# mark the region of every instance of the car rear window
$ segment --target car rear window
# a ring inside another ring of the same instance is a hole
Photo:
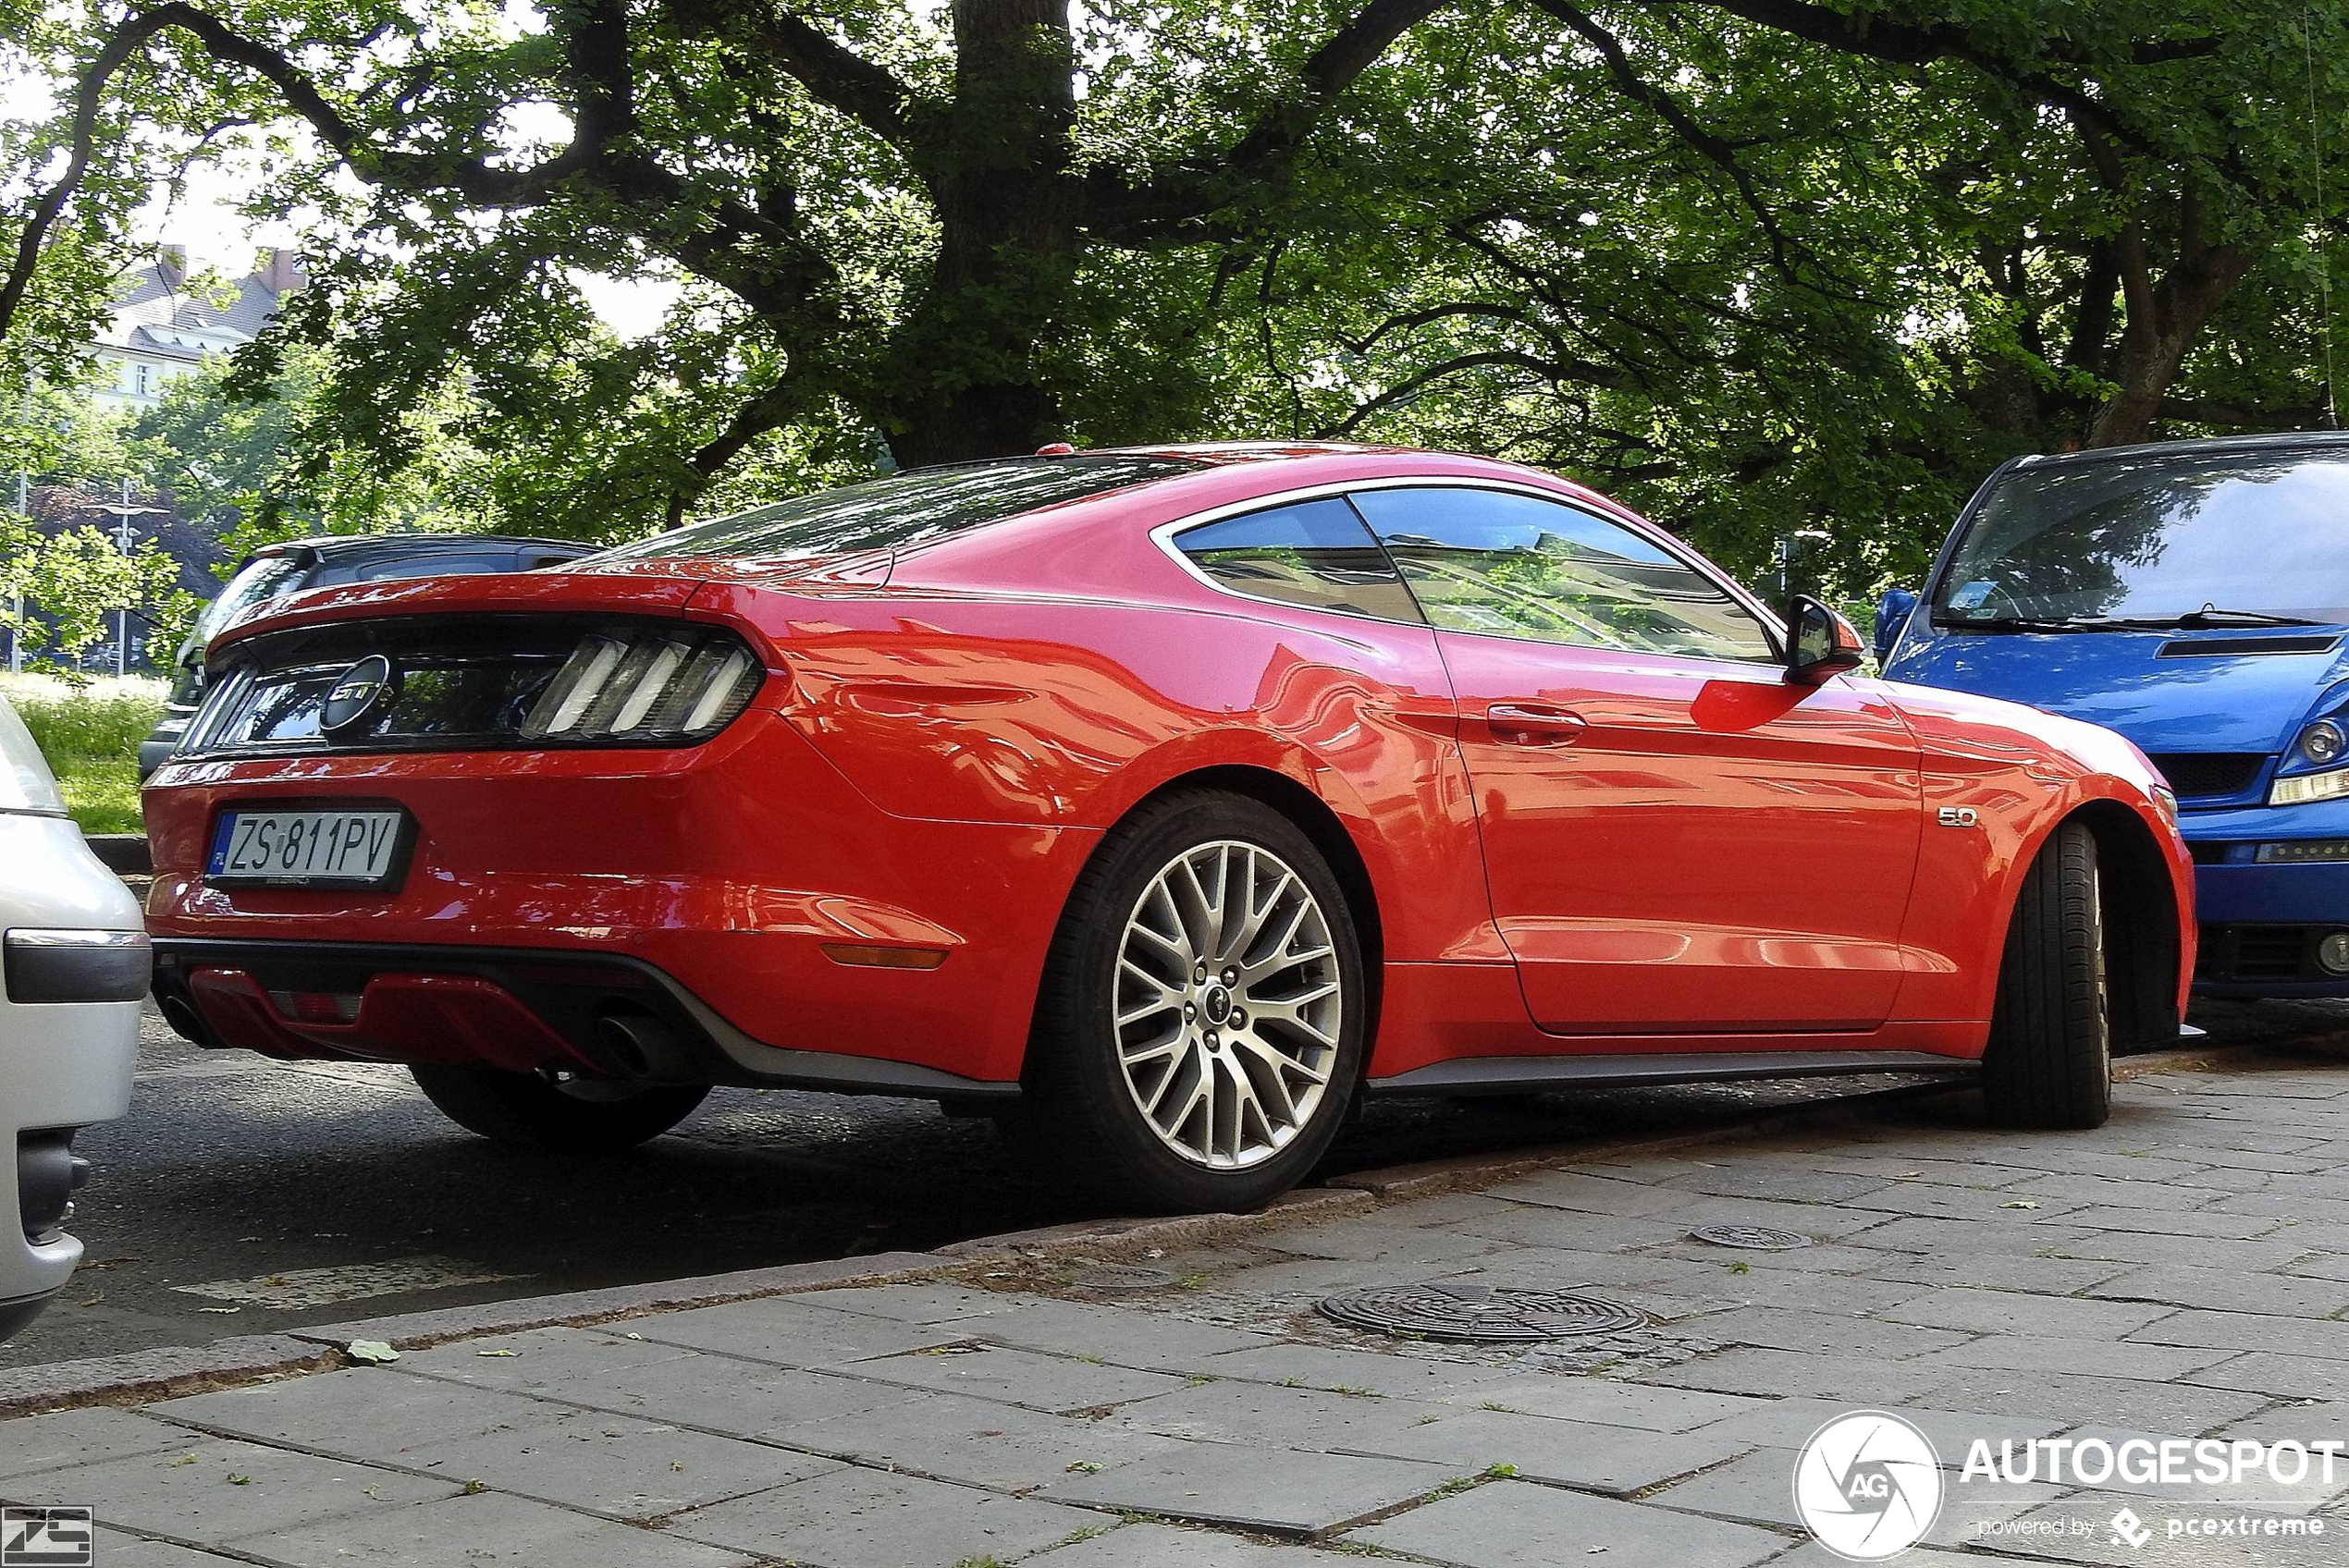
[[[1192,459],[1125,454],[1008,459],[911,471],[693,524],[624,545],[609,553],[616,557],[806,557],[907,547],[1050,506],[1086,498],[1195,471],[1202,465]]]
[[[305,569],[301,558],[289,555],[260,556],[239,570],[198,616],[191,635],[191,644],[199,650],[232,620],[256,605],[296,590]]]

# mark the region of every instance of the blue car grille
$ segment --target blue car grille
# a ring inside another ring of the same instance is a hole
[[[2150,759],[2183,801],[2223,798],[2242,795],[2255,788],[2268,759],[2264,753],[2151,753]]]

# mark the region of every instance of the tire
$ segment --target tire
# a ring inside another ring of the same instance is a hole
[[[427,1098],[459,1126],[496,1142],[558,1153],[603,1155],[633,1148],[676,1127],[700,1105],[709,1091],[702,1085],[663,1085],[596,1095],[577,1092],[546,1077],[471,1065],[411,1064],[410,1073]]]
[[[2006,941],[1981,1079],[1986,1109],[1994,1122],[2015,1127],[2086,1130],[2103,1126],[2110,1112],[2111,1025],[2096,840],[2085,826],[2069,822],[2059,827],[2026,873]]]
[[[1199,790],[1171,796],[1113,830],[1078,880],[1049,952],[1020,1102],[1007,1117],[1007,1131],[1070,1188],[1132,1212],[1239,1212],[1255,1208],[1297,1182],[1318,1163],[1339,1129],[1361,1073],[1368,998],[1359,935],[1340,884],[1310,838],[1280,813],[1248,797]]]

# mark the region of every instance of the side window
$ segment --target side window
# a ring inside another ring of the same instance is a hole
[[[1511,492],[1433,486],[1364,491],[1351,497],[1393,557],[1431,622],[1440,628],[1597,647],[1721,659],[1775,662],[1777,655],[1764,629],[1743,606],[1711,579],[1630,530],[1572,506]]]
[[[1189,529],[1174,536],[1174,543],[1203,573],[1236,591],[1320,609],[1415,623],[1424,619],[1392,563],[1345,498],[1331,497],[1280,506]]]

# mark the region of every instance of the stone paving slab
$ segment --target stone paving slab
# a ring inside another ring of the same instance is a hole
[[[1101,1513],[1045,1501],[1010,1498],[956,1485],[866,1468],[845,1468],[825,1476],[676,1515],[669,1523],[663,1539],[698,1541],[813,1568],[943,1568],[989,1559],[1008,1562],[1111,1523]]]
[[[43,1472],[164,1451],[186,1444],[187,1435],[178,1428],[129,1412],[96,1406],[0,1423],[0,1487]]]
[[[1786,1551],[1791,1537],[1767,1530],[1514,1481],[1497,1481],[1427,1505],[1354,1534],[1350,1539],[1459,1568],[1554,1568],[1603,1557],[1608,1568],[1748,1568]]]
[[[189,1440],[167,1451],[46,1474],[37,1493],[11,1482],[8,1501],[87,1502],[103,1522],[127,1529],[189,1541],[232,1544],[244,1537],[310,1524],[319,1519],[378,1512],[404,1503],[460,1495],[461,1484],[245,1442],[204,1439],[189,1433]]]
[[[1139,1521],[1048,1550],[1027,1561],[1038,1568],[1360,1568],[1362,1558],[1300,1545],[1280,1545],[1212,1531]]]
[[[1743,1524],[1773,1526],[1791,1533],[1800,1529],[1794,1511],[1790,1455],[1781,1451],[1761,1450],[1656,1492],[1650,1501],[1657,1506]],[[2015,1517],[2063,1495],[2058,1487],[2027,1483],[1999,1486],[1995,1496],[1977,1501],[1949,1498],[1925,1540],[1929,1545],[1956,1546],[1974,1537],[1983,1524]]]
[[[449,1443],[429,1456],[414,1455],[410,1462],[433,1474],[626,1522],[642,1522],[841,1470],[841,1462],[780,1448],[592,1411],[567,1411],[531,1425],[498,1430]]]
[[[824,1306],[807,1296],[752,1300],[666,1315],[649,1321],[640,1331],[651,1342],[717,1352],[790,1367],[811,1367],[891,1355],[953,1342],[960,1336],[955,1327],[912,1324]]]
[[[1463,1476],[1457,1467],[1397,1459],[1211,1443],[1189,1443],[1176,1451],[1063,1482],[1040,1494],[1048,1499],[1257,1530],[1319,1536],[1432,1494]]]
[[[255,1536],[235,1543],[241,1553],[291,1568],[436,1568],[486,1563],[501,1568],[743,1568],[755,1560],[744,1553],[589,1517],[575,1512],[494,1493],[387,1510]]]
[[[1022,1492],[1179,1447],[1174,1439],[1096,1419],[1073,1417],[958,1395],[930,1395],[781,1428],[773,1439],[810,1452],[1004,1492]]]
[[[102,1528],[94,1532],[95,1562],[111,1568],[223,1568],[236,1560],[159,1540],[144,1538]]]
[[[441,1343],[443,1317],[373,1324],[404,1351],[396,1365],[308,1372],[121,1409],[88,1408],[0,1422],[0,1501],[95,1506],[111,1567],[389,1568],[1320,1568],[1369,1554],[1449,1567],[1828,1568],[1792,1507],[1795,1457],[1820,1427],[1863,1404],[1902,1414],[1933,1443],[1951,1501],[1909,1568],[1986,1562],[2349,1568],[2349,1464],[2331,1488],[2259,1483],[2202,1496],[2192,1484],[1986,1483],[1965,1473],[1974,1444],[2176,1438],[2268,1441],[2349,1437],[2349,1219],[2332,1220],[2326,1194],[2349,1173],[2349,1076],[2318,1066],[2156,1076],[2118,1088],[2115,1121],[2098,1133],[2027,1135],[1980,1129],[1960,1097],[1753,1139],[1507,1174],[1486,1190],[1347,1207],[1297,1204],[1289,1231],[1207,1227],[1150,1262],[1166,1283],[1087,1290],[1080,1272],[998,1250],[953,1278],[832,1285],[709,1305],[687,1301],[587,1327],[542,1326],[549,1308],[519,1303],[500,1321],[532,1326]],[[1310,1309],[1331,1289],[1423,1280],[1581,1289],[1644,1310],[1645,1327],[1528,1346],[1395,1340],[1343,1329]],[[1688,1239],[1701,1216],[1782,1225],[1816,1240],[1791,1253],[1739,1253]],[[2171,1537],[2207,1514],[2324,1522],[2331,1535]]]

